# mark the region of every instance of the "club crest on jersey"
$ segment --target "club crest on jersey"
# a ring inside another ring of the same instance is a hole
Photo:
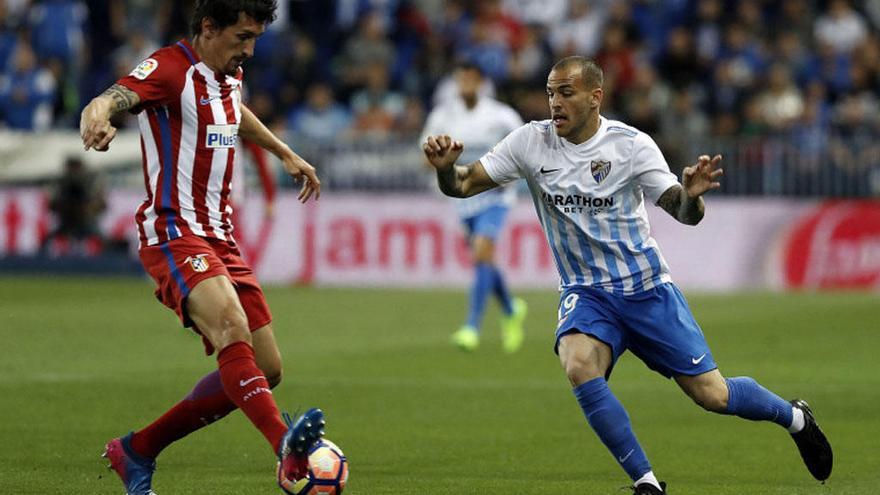
[[[611,162],[603,160],[592,160],[590,163],[591,173],[594,179],[597,183],[601,183],[608,175],[611,169]]]
[[[185,263],[188,263],[195,272],[202,273],[207,271],[210,267],[209,263],[207,259],[207,254],[200,254],[188,257],[185,261]]]
[[[153,72],[157,69],[159,64],[158,61],[152,58],[148,58],[139,64],[130,74],[132,76],[140,80],[144,80]]]
[[[234,148],[237,138],[238,126],[226,124],[227,125],[207,125],[205,146],[208,148]]]

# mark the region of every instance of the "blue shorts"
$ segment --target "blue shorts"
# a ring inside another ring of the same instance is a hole
[[[463,222],[467,230],[468,237],[471,238],[479,236],[488,238],[493,241],[497,240],[507,215],[509,208],[505,206],[495,205],[473,216],[463,219]]]
[[[682,375],[698,375],[717,368],[701,329],[695,321],[683,296],[673,283],[665,283],[647,291],[633,295],[621,296],[596,288],[576,287],[566,289],[561,296],[559,308],[559,321],[556,333],[556,352],[562,336],[576,332],[592,336],[610,346],[612,350],[612,362],[608,375],[619,357],[629,349],[650,368],[667,377]]]

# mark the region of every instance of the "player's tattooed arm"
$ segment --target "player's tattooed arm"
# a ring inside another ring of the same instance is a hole
[[[704,202],[702,197],[690,198],[681,185],[676,184],[665,191],[658,200],[657,205],[659,206],[680,222],[689,225],[697,225],[703,217],[705,212]]]
[[[113,116],[119,113],[133,108],[140,103],[140,98],[135,92],[120,84],[114,84],[103,93],[91,101],[83,110],[81,115],[80,130],[85,150],[94,149],[98,151],[106,151],[109,147],[109,143],[114,139],[117,129],[109,122]]]
[[[468,197],[498,186],[495,182],[491,179],[480,161],[463,166],[454,164],[463,151],[463,143],[453,140],[448,136],[429,136],[423,146],[423,150],[430,165],[435,168],[437,174],[439,188],[447,196],[463,198]]]
[[[720,187],[719,180],[724,171],[718,166],[722,158],[720,154],[710,159],[707,155],[701,155],[698,160],[697,164],[684,168],[682,175],[682,184],[673,186],[666,190],[658,200],[657,204],[680,222],[689,225],[696,225],[703,218],[705,211],[705,206],[702,195],[707,192]]]
[[[110,110],[110,118],[118,113],[132,109],[140,103],[140,98],[137,93],[120,84],[114,84],[99,96],[108,98],[112,101],[112,106]]]

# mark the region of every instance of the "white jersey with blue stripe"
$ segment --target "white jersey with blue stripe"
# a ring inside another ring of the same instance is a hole
[[[430,135],[448,135],[463,142],[465,148],[457,163],[466,164],[475,162],[512,131],[523,125],[523,121],[513,108],[489,97],[480,97],[474,108],[469,109],[461,98],[447,100],[434,108],[428,117],[422,137],[422,142]],[[455,199],[456,212],[463,219],[470,218],[494,206],[500,205],[509,207],[516,201],[516,187],[496,188],[485,194],[463,199]]]
[[[561,287],[589,286],[624,295],[639,293],[671,280],[668,267],[650,233],[644,197],[655,203],[666,190],[678,183],[658,147],[649,136],[625,124],[600,117],[600,126],[596,134],[578,146],[558,136],[550,120],[525,124],[510,134],[479,160],[488,174],[497,184],[506,184],[522,177],[526,180],[560,275]]]

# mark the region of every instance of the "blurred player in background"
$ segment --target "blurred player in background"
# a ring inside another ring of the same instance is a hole
[[[580,406],[592,428],[633,481],[634,494],[648,495],[665,494],[665,484],[658,481],[632,430],[628,414],[610,390],[606,381],[620,355],[628,348],[653,370],[673,379],[699,405],[712,412],[734,415],[750,420],[775,422],[790,432],[810,473],[819,481],[829,478],[832,467],[832,449],[804,400],[785,401],[748,377],[724,378],[719,371],[703,335],[678,288],[671,281],[668,268],[650,234],[644,202],[645,196],[683,224],[696,225],[704,216],[703,194],[720,186],[720,156],[700,156],[696,165],[685,168],[679,184],[652,138],[632,127],[601,117],[603,72],[595,63],[582,57],[568,57],[555,64],[546,81],[552,119],[523,125],[477,161],[465,166],[455,166],[464,144],[445,135],[428,137],[422,148],[436,170],[440,187],[447,196],[468,197],[521,178],[526,180],[561,277],[561,296],[555,347]]]
[[[472,351],[479,346],[480,328],[488,296],[493,293],[500,303],[503,316],[501,322],[503,349],[508,352],[515,352],[521,347],[524,337],[523,324],[527,310],[525,300],[512,297],[502,274],[494,260],[495,245],[509,210],[516,198],[515,187],[503,187],[474,198],[456,200],[456,210],[466,230],[474,265],[474,280],[470,293],[468,316],[464,325],[452,335],[452,342],[463,350]],[[493,145],[522,124],[522,120],[512,108],[492,98],[480,95],[479,90],[485,81],[479,66],[465,62],[460,64],[455,72],[458,95],[439,103],[428,116],[423,133],[423,139],[430,135],[448,134],[462,136],[467,150],[460,159],[464,163],[470,163],[489,151]]]
[[[274,19],[277,6],[274,0],[198,0],[191,23],[193,38],[162,48],[94,100],[82,111],[81,132],[85,149],[106,150],[117,132],[109,120],[123,110],[138,113],[147,198],[135,214],[140,236],[140,258],[157,285],[156,296],[179,315],[183,324],[202,335],[208,355],[217,350],[218,370],[202,378],[188,396],[147,427],[107,443],[105,455],[131,495],[150,494],[156,456],[171,443],[223,417],[238,407],[265,437],[279,460],[278,483],[286,491],[307,473],[307,450],[323,436],[323,412],[313,408],[295,422],[283,421],[270,390],[281,381],[281,358],[273,333],[269,308],[252,269],[242,260],[232,234],[230,190],[236,140],[240,136],[274,153],[293,177],[304,181],[299,197],[302,202],[320,195],[320,183],[313,168],[270,132],[241,101],[242,64],[253,55],[255,40]]]

